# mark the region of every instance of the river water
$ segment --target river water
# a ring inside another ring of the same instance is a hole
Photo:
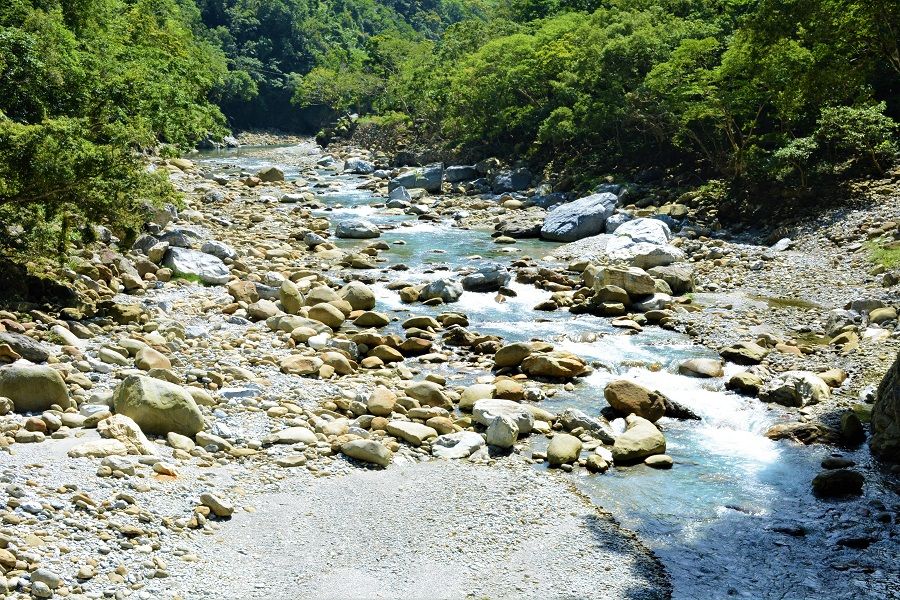
[[[654,327],[632,336],[610,326],[607,319],[564,312],[535,312],[532,307],[549,296],[549,292],[513,282],[517,296],[497,304],[491,294],[464,293],[458,304],[440,307],[414,306],[415,314],[436,314],[449,309],[466,313],[475,332],[501,335],[507,342],[541,338],[599,365],[570,392],[562,391],[540,404],[551,411],[573,406],[595,416],[606,404],[602,394],[606,381],[624,377],[658,390],[702,416],[701,421],[660,420],[675,467],[664,472],[639,465],[596,475],[577,469],[570,477],[595,502],[640,536],[660,557],[672,577],[676,598],[756,598],[869,597],[864,580],[844,576],[844,590],[833,586],[834,570],[826,565],[823,552],[831,553],[827,532],[816,529],[820,522],[836,519],[841,507],[814,498],[809,483],[828,451],[822,447],[799,447],[787,442],[773,442],[762,435],[783,414],[777,408],[724,391],[724,380],[738,369],[728,364],[724,379],[701,380],[678,375],[677,364],[688,358],[716,355],[682,335]],[[332,188],[309,188],[326,208],[318,213],[338,222],[342,218],[363,218],[379,225],[394,227],[380,238],[393,246],[382,254],[388,265],[402,263],[410,269],[395,276],[413,282],[430,280],[459,268],[491,262],[508,263],[523,254],[540,259],[556,246],[546,242],[525,239],[512,246],[494,244],[486,231],[460,229],[451,222],[421,222],[414,217],[371,207],[385,200],[356,188],[364,179],[320,171]],[[271,163],[283,168],[288,180],[298,177],[297,162],[292,162],[290,148],[284,148],[273,163],[271,149],[243,148],[239,150],[205,153],[197,161],[211,173],[254,172]],[[381,284],[375,286],[380,309],[411,310]],[[774,530],[784,526],[807,528],[805,536],[791,536]],[[454,384],[466,383],[481,373],[453,373]],[[863,463],[870,460],[865,449],[843,454]],[[370,241],[337,240],[340,247],[366,246]],[[272,210],[290,210],[291,206],[272,205]]]

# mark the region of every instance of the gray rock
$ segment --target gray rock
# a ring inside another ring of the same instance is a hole
[[[615,233],[618,228],[625,223],[631,220],[632,218],[628,213],[614,213],[607,219],[605,227],[605,233],[610,234]]]
[[[192,397],[180,386],[150,377],[131,375],[122,381],[115,390],[113,400],[115,411],[133,419],[144,433],[165,435],[171,431],[188,436],[193,436],[204,428],[205,424],[201,413]]]
[[[375,225],[369,222],[359,219],[344,221],[337,224],[335,231],[335,235],[339,238],[348,239],[368,239],[380,237],[381,233],[380,229]]]
[[[283,171],[276,167],[272,166],[260,170],[256,175],[262,182],[279,182],[285,179]]]
[[[511,192],[523,191],[529,187],[533,178],[532,173],[526,168],[520,168],[512,170],[502,171],[496,174],[492,182],[492,191],[497,194]]]
[[[0,397],[10,398],[17,412],[41,412],[49,409],[54,404],[58,405],[63,409],[69,408],[72,404],[70,400],[67,387],[59,371],[48,366],[30,365],[23,366],[15,365],[0,367]]]
[[[230,259],[234,260],[237,256],[237,252],[230,246],[220,241],[211,240],[205,242],[201,247],[201,252],[214,256],[222,260]]]
[[[389,192],[399,187],[403,187],[407,189],[424,189],[429,192],[440,192],[444,169],[442,163],[435,163],[423,167],[414,169],[404,173],[393,179],[389,183]]]
[[[475,166],[468,166],[456,165],[447,167],[444,173],[445,181],[452,183],[456,183],[466,181],[471,181],[478,178],[479,174]]]
[[[885,375],[877,389],[871,418],[872,434],[870,444],[873,453],[890,462],[900,462],[900,354],[894,363]]]
[[[511,279],[511,275],[507,269],[500,265],[488,265],[471,274],[464,277],[461,282],[462,286],[465,291],[478,292],[494,292],[499,291],[500,287],[508,285]]]
[[[383,467],[387,467],[391,462],[393,454],[389,449],[375,440],[363,439],[348,441],[340,447],[341,453],[351,458]]]
[[[504,414],[494,416],[487,428],[486,437],[487,444],[493,446],[503,449],[511,448],[515,444],[518,439],[519,429],[516,421],[511,416]]]
[[[393,189],[389,192],[389,200],[401,201],[407,204],[412,201],[412,197],[406,188],[402,186],[400,186]]]
[[[229,269],[220,259],[212,255],[193,250],[175,247],[170,247],[163,260],[163,265],[171,269],[175,275],[196,277],[205,284],[221,285],[227,283],[231,278]]]
[[[355,157],[345,161],[343,172],[348,173],[364,175],[368,175],[374,173],[375,169],[374,164],[361,158]]]
[[[619,199],[615,195],[608,193],[602,193],[585,197],[570,203],[559,206],[550,211],[546,217],[541,229],[541,237],[548,240],[570,242],[604,232],[606,219],[612,214]]]
[[[50,355],[49,350],[42,344],[24,335],[10,332],[0,332],[0,344],[7,344],[18,354],[27,360],[36,363],[46,362]]]
[[[519,434],[526,435],[532,431],[535,419],[532,413],[527,406],[510,400],[498,399],[483,399],[475,402],[472,409],[473,420],[488,428],[496,416],[503,415],[509,416],[516,422]]]
[[[428,284],[420,293],[419,300],[427,300],[436,298],[440,298],[443,302],[448,303],[455,302],[459,299],[463,292],[463,287],[459,282],[451,281],[444,279],[438,279]]]
[[[675,295],[681,295],[693,291],[694,287],[693,271],[693,267],[686,263],[680,263],[661,266],[656,266],[648,269],[648,273],[653,277],[665,281]]]
[[[612,444],[615,440],[613,429],[606,419],[602,417],[597,418],[591,417],[582,411],[572,408],[567,408],[560,414],[558,419],[563,428],[570,431],[579,427],[591,432],[592,435],[605,444]]]
[[[477,433],[470,431],[461,431],[459,432],[442,435],[432,441],[432,454],[437,457],[448,459],[459,459],[469,457],[485,445],[485,441],[483,437]]]
[[[786,406],[799,407],[817,403],[830,397],[830,388],[817,374],[807,371],[788,371],[777,376],[763,386],[759,395],[760,399],[766,402],[772,402]]]

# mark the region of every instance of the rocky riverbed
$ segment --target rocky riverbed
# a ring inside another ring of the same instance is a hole
[[[889,180],[871,186],[882,201],[836,214],[815,229],[800,225],[772,247],[755,245],[751,236],[724,238],[696,225],[688,204],[637,205],[639,189],[608,185],[581,199],[547,193],[529,173],[492,162],[469,166],[393,170],[385,157],[354,149],[322,150],[307,140],[285,146],[249,147],[156,163],[185,195],[185,206],[161,210],[130,249],[103,235],[59,272],[84,300],[63,310],[22,305],[0,314],[0,375],[3,493],[0,565],[12,595],[155,598],[406,597],[722,597],[896,596],[900,593],[892,567],[897,547],[896,473],[873,460],[866,444],[875,385],[898,350],[896,277],[868,262],[869,243],[896,237],[900,203]],[[640,535],[622,529],[603,508]]]

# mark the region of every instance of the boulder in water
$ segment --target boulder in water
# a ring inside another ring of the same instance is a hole
[[[474,292],[479,292],[483,293],[499,291],[501,287],[508,285],[511,279],[511,275],[506,268],[500,265],[490,265],[480,269],[474,273],[463,277],[461,284],[464,290]]]
[[[618,201],[617,197],[610,193],[600,193],[585,197],[569,203],[561,205],[548,212],[541,229],[541,238],[553,241],[572,242],[587,237],[599,234],[604,231],[607,218],[612,214]]]
[[[380,229],[375,225],[369,222],[359,219],[344,221],[337,224],[335,231],[336,237],[346,239],[368,239],[380,237],[381,233]]]
[[[402,187],[409,189],[424,189],[429,192],[440,192],[444,169],[442,163],[434,163],[423,167],[417,168],[403,173],[389,182],[389,191]]]
[[[616,438],[612,451],[615,463],[630,463],[640,461],[649,456],[666,453],[666,441],[662,433],[649,421],[635,415],[626,416],[627,427],[626,431]]]
[[[604,396],[611,407],[617,412],[624,416],[633,414],[653,422],[665,415],[665,396],[657,391],[650,390],[636,383],[626,380],[616,380],[608,383],[604,391]]]
[[[437,279],[424,287],[420,292],[418,298],[421,301],[439,298],[446,303],[455,302],[459,299],[463,292],[463,286],[458,282],[445,279]]]

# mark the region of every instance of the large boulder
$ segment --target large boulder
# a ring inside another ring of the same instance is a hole
[[[166,253],[162,265],[171,269],[176,276],[180,276],[196,278],[205,284],[220,285],[227,283],[231,279],[229,269],[220,259],[213,255],[198,251],[184,248],[170,247]]]
[[[571,242],[604,232],[606,219],[612,214],[618,201],[618,197],[610,193],[599,193],[579,199],[570,203],[560,205],[548,213],[541,228],[541,238],[553,241]]]
[[[657,391],[650,390],[633,382],[626,380],[616,380],[608,383],[604,391],[604,396],[611,407],[617,412],[625,416],[633,414],[653,422],[665,415],[665,396]]]
[[[725,359],[732,362],[743,365],[753,365],[761,363],[768,354],[769,350],[754,342],[738,342],[721,350],[720,355]]]
[[[283,171],[277,167],[272,166],[261,169],[255,176],[264,182],[279,182],[285,179]]]
[[[694,287],[693,274],[693,267],[686,263],[680,263],[661,266],[656,266],[648,269],[648,273],[653,277],[665,281],[675,295],[681,295],[693,291]]]
[[[625,432],[617,437],[612,448],[613,459],[617,463],[628,463],[640,461],[649,456],[666,453],[666,441],[662,433],[649,421],[635,415],[631,415],[626,418],[627,427]]]
[[[646,243],[656,245],[666,245],[672,238],[672,234],[667,224],[659,219],[647,218],[639,218],[622,223],[614,232],[616,238],[623,237],[630,238],[633,243]]]
[[[656,293],[656,282],[646,271],[637,267],[622,268],[614,267],[597,267],[590,264],[583,274],[584,282],[596,291],[607,286],[614,286],[625,290],[629,296],[633,298],[650,295]]]
[[[467,166],[459,165],[457,166],[450,166],[445,169],[444,174],[445,180],[450,183],[456,183],[466,181],[470,181],[478,178],[479,174],[475,166]]]
[[[442,163],[435,163],[423,167],[414,169],[403,173],[389,182],[389,192],[399,187],[403,187],[407,189],[424,189],[429,192],[440,192],[444,169]]]
[[[492,189],[495,194],[523,191],[529,187],[533,178],[532,173],[526,168],[522,167],[517,169],[500,171],[494,177],[492,183]]]
[[[442,435],[432,441],[432,454],[437,457],[448,459],[456,459],[467,458],[485,446],[485,439],[477,433],[472,431],[461,431]]]
[[[15,410],[19,412],[41,412],[49,409],[53,405],[57,405],[64,409],[69,408],[72,404],[69,397],[68,389],[59,371],[48,366],[28,365],[24,366],[10,365],[0,368],[0,397],[5,397],[12,400]]]
[[[238,254],[236,250],[229,245],[223,242],[215,240],[208,240],[201,245],[201,252],[214,256],[222,260],[237,258]]]
[[[374,173],[375,169],[374,164],[359,157],[354,157],[346,160],[344,164],[343,172],[346,173],[366,175]]]
[[[375,225],[369,222],[359,219],[353,219],[338,223],[335,230],[336,237],[344,239],[368,239],[380,237],[381,233],[379,228]]]
[[[788,371],[775,377],[764,386],[759,394],[760,400],[792,407],[801,407],[819,402],[830,397],[830,388],[817,374],[807,371]]]
[[[896,463],[900,462],[900,354],[895,362],[885,375],[878,388],[871,418],[872,436],[870,442],[872,452],[884,460]]]
[[[164,435],[173,432],[188,436],[192,436],[204,429],[204,423],[202,415],[192,396],[179,386],[168,382],[145,376],[131,375],[124,379],[117,387],[113,396],[113,405],[116,413],[130,417],[145,433]]]
[[[374,308],[376,303],[376,298],[372,289],[363,283],[358,281],[351,281],[338,291],[338,296],[349,303],[353,310],[370,310]]]
[[[503,449],[509,449],[518,441],[519,428],[515,419],[505,414],[501,414],[494,417],[487,428],[486,435],[486,440],[488,445]]]
[[[21,357],[29,361],[36,363],[46,362],[50,355],[48,349],[38,342],[27,336],[18,333],[6,332],[0,332],[0,345],[7,345],[16,353]]]
[[[496,292],[502,287],[508,285],[511,279],[511,274],[506,268],[500,265],[488,265],[469,275],[463,277],[461,284],[464,290],[474,292]]]
[[[483,399],[475,402],[472,411],[472,417],[474,421],[486,427],[490,426],[496,416],[503,415],[508,416],[514,420],[518,428],[518,433],[522,435],[530,434],[534,425],[534,416],[527,406],[510,400],[496,399]]]
[[[459,282],[443,279],[437,279],[424,287],[419,294],[418,299],[422,301],[439,298],[445,303],[455,302],[459,299],[463,292],[463,287]]]

